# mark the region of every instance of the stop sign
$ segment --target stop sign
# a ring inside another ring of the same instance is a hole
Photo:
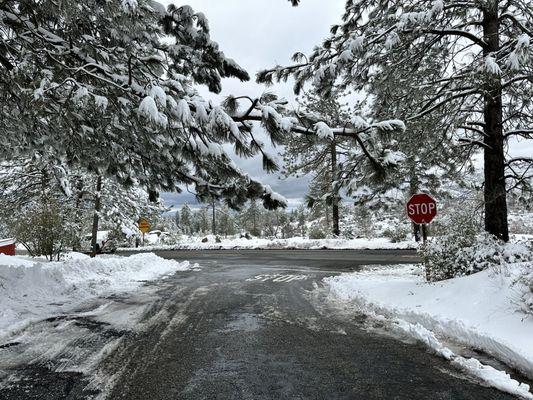
[[[430,196],[426,194],[417,194],[412,197],[407,204],[407,215],[414,223],[419,224],[427,224],[431,222],[437,214],[437,204],[435,200]]]

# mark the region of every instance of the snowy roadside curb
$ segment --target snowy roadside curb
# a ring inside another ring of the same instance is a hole
[[[530,400],[533,399],[533,395],[530,391],[529,384],[521,383],[514,379],[507,373],[496,369],[491,366],[485,365],[473,358],[468,359],[456,354],[451,350],[443,345],[437,338],[435,334],[420,324],[412,324],[400,319],[392,320],[400,330],[419,341],[423,343],[437,354],[444,358],[463,371],[476,377],[486,384],[504,392],[512,394],[524,399]]]
[[[440,355],[448,359],[458,366],[469,371],[492,386],[527,399],[533,399],[527,385],[520,385],[504,372],[480,364],[477,360],[460,357],[442,345],[436,336],[451,340],[472,348],[481,350],[502,361],[533,379],[533,319],[517,311],[518,307],[515,301],[519,296],[512,284],[516,275],[525,265],[516,264],[509,267],[505,274],[486,271],[470,276],[432,284],[425,283],[420,275],[421,268],[405,266],[393,268],[378,268],[374,270],[326,278],[325,282],[329,290],[329,299],[348,308],[356,308],[362,312],[374,315],[389,320],[410,336],[425,343]]]
[[[64,312],[89,299],[133,290],[147,281],[152,281],[175,272],[189,270],[192,266],[187,262],[178,263],[172,260],[166,260],[155,255],[147,253],[134,255],[129,257],[100,257],[93,259],[80,254],[69,257],[66,261],[49,263],[17,257],[0,256],[0,338],[4,338],[12,333],[22,329],[32,323]]]
[[[202,242],[201,239],[193,240],[188,239],[177,244],[169,245],[160,245],[148,246],[140,248],[121,248],[122,251],[145,251],[178,250],[279,250],[287,249],[288,250],[317,250],[321,249],[342,250],[412,250],[417,248],[417,243],[413,241],[408,241],[393,243],[388,239],[384,238],[366,239],[308,239],[299,237],[287,239],[242,239],[222,239],[220,243],[216,243],[214,237],[208,236],[208,242]]]

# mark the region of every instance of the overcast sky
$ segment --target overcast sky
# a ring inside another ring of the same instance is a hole
[[[293,54],[298,51],[308,52],[328,35],[330,26],[340,21],[344,8],[345,0],[305,0],[301,6],[293,8],[287,0],[187,0],[183,1],[161,1],[165,4],[173,3],[179,6],[186,4],[192,6],[195,11],[204,13],[209,20],[212,39],[219,43],[221,50],[249,72],[252,78],[250,82],[243,83],[235,79],[224,79],[223,84],[223,91],[220,96],[210,94],[202,87],[200,91],[204,97],[219,100],[230,94],[257,97],[266,90],[275,92],[279,95],[290,99],[294,98],[291,84],[276,85],[272,88],[267,88],[254,82],[256,72],[277,64],[288,65]],[[261,161],[258,157],[250,160],[236,160],[239,165],[251,175],[272,186],[273,189],[288,198],[291,205],[295,205],[306,194],[308,179],[298,179],[280,180],[277,174],[267,174],[262,171]],[[195,203],[194,196],[187,193],[177,194],[164,193],[163,197],[167,205],[180,206],[186,202],[190,204]]]

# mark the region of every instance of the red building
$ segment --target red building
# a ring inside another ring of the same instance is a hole
[[[13,239],[0,239],[0,254],[6,254],[4,255],[14,256],[15,254],[15,247],[16,249],[15,240]]]

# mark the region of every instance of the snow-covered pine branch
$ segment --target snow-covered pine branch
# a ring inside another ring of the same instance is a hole
[[[0,76],[1,132],[11,138],[0,145],[0,154],[5,158],[15,154],[40,157],[51,165],[67,159],[81,168],[91,168],[126,185],[134,180],[144,187],[159,190],[176,191],[182,185],[198,185],[202,195],[210,191],[213,196],[225,195],[231,204],[237,205],[253,194],[265,199],[271,206],[282,205],[274,200],[267,188],[249,180],[246,174],[233,166],[221,146],[227,143],[239,148],[240,155],[250,157],[261,151],[250,137],[247,126],[237,124],[217,107],[203,100],[194,89],[195,84],[206,85],[211,91],[220,92],[222,78],[229,77],[248,80],[249,76],[235,61],[226,57],[210,36],[208,20],[188,6],[177,7],[172,5],[167,8],[152,0],[121,1],[115,0],[103,2],[91,0],[78,4],[48,3],[38,6],[16,0],[7,0],[0,5],[0,46],[3,51],[0,60]],[[84,24],[73,24],[68,21],[85,21]],[[271,170],[273,166],[269,159],[265,163]]]
[[[333,27],[330,36],[306,57],[298,57],[298,63],[287,67],[278,66],[261,72],[256,76],[259,82],[268,83],[293,77],[297,94],[309,82],[323,96],[330,95],[335,86],[363,91],[373,97],[374,113],[381,115],[388,110],[401,113],[389,114],[408,122],[412,133],[412,125],[428,145],[411,158],[437,159],[440,164],[442,159],[431,155],[440,152],[459,158],[468,155],[462,150],[450,151],[457,137],[465,132],[458,127],[474,123],[481,127],[483,135],[469,129],[467,140],[483,142],[486,169],[485,196],[486,230],[504,240],[508,240],[508,232],[505,177],[505,131],[514,131],[516,126],[532,126],[533,110],[530,100],[533,83],[532,47],[533,11],[527,2],[499,2],[495,0],[471,2],[433,0],[389,1],[386,8],[380,3],[363,0],[348,1],[342,23]],[[426,127],[435,127],[437,132],[429,132]]]

